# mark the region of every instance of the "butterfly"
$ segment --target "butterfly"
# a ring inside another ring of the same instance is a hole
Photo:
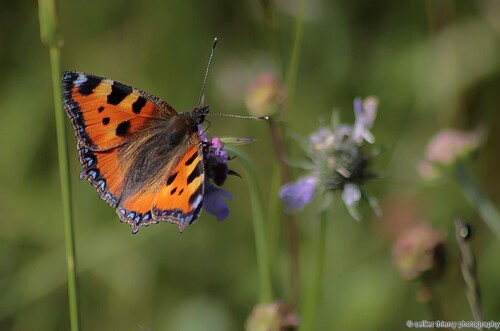
[[[99,197],[115,208],[120,220],[131,225],[133,233],[137,233],[141,226],[166,221],[176,224],[181,232],[198,218],[203,205],[205,185],[205,174],[203,154],[203,143],[197,130],[209,112],[209,107],[198,107],[189,112],[177,113],[173,107],[161,99],[136,88],[108,79],[76,71],[69,71],[62,74],[63,101],[65,112],[70,120],[76,135],[79,157],[82,167],[80,178],[88,180],[98,190]]]

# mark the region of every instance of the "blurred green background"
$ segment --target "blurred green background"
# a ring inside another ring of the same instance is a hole
[[[471,130],[479,123],[487,124],[488,140],[469,167],[476,184],[496,202],[500,202],[498,180],[500,131],[500,2],[495,0],[473,1],[349,1],[308,0],[302,14],[304,31],[294,102],[287,112],[285,125],[292,131],[305,136],[317,128],[321,118],[328,119],[333,108],[338,109],[344,120],[351,122],[353,97],[375,95],[380,102],[378,119],[373,130],[378,142],[389,147],[373,167],[390,178],[371,182],[366,189],[380,199],[384,214],[378,219],[365,207],[363,222],[353,221],[339,202],[328,228],[326,267],[315,330],[401,330],[406,320],[432,320],[428,307],[416,299],[420,284],[401,279],[390,254],[398,227],[418,218],[447,233],[448,263],[444,276],[436,285],[445,320],[472,320],[465,297],[452,219],[459,213],[474,225],[473,247],[477,255],[479,280],[483,291],[485,320],[500,320],[500,242],[482,222],[451,176],[432,186],[421,179],[415,169],[431,136],[445,126]],[[180,235],[175,226],[163,223],[145,228],[133,236],[128,225],[119,222],[114,210],[105,204],[87,182],[77,179],[80,169],[73,135],[68,121],[82,325],[84,330],[241,330],[257,299],[257,268],[249,196],[245,179],[230,178],[226,188],[233,193],[230,218],[221,224],[204,212],[196,224]],[[124,82],[163,98],[181,112],[195,107],[213,36],[220,40],[206,89],[206,102],[214,113],[247,114],[244,102],[247,87],[260,72],[282,72],[273,55],[271,39],[278,38],[285,68],[289,61],[298,3],[284,0],[273,2],[278,34],[274,37],[266,26],[260,1],[59,1],[60,26],[64,41],[62,69],[83,71]],[[69,330],[63,228],[52,95],[48,50],[40,44],[37,4],[33,1],[0,2],[0,157],[0,330]],[[276,162],[266,123],[212,117],[210,135],[256,138],[256,144],[241,147],[256,162],[266,202],[278,194],[269,188]],[[299,216],[303,292],[307,286],[317,228],[314,208],[306,208]],[[275,298],[286,300],[289,279],[286,236],[283,232],[273,252],[272,275]],[[231,166],[242,171],[236,159]]]

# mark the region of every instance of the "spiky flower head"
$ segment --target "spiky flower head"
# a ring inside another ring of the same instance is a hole
[[[294,183],[285,184],[280,191],[280,197],[285,201],[285,211],[291,212],[302,208],[311,201],[314,195],[319,194],[323,196],[330,192],[341,192],[342,198],[352,216],[356,219],[360,219],[357,209],[358,203],[363,196],[369,201],[374,211],[378,212],[376,200],[368,195],[362,188],[363,184],[375,175],[369,169],[373,157],[377,154],[375,150],[368,147],[376,141],[373,135],[370,131],[376,118],[378,102],[375,97],[369,97],[364,100],[358,98],[354,100],[354,107],[355,121],[354,125],[338,124],[334,123],[330,126],[322,126],[316,131],[311,134],[305,148],[308,155],[307,167],[309,172]]]

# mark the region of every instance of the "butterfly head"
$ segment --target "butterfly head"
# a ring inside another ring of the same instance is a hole
[[[207,106],[203,106],[205,107],[195,108],[193,109],[192,113],[196,121],[197,125],[204,123],[205,117],[209,112],[209,107]]]

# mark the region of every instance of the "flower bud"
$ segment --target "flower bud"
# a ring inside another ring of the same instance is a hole
[[[418,278],[423,278],[427,280],[433,280],[439,278],[443,273],[445,264],[446,256],[445,235],[440,231],[432,228],[425,224],[418,224],[403,232],[399,235],[393,247],[393,257],[396,265],[402,277],[409,281]]]
[[[285,89],[283,84],[275,74],[267,72],[259,75],[250,86],[247,92],[245,102],[250,114],[254,116],[269,116],[274,114],[283,107],[285,100]]]
[[[428,144],[426,150],[424,159],[418,164],[417,169],[421,176],[425,179],[430,180],[439,177],[439,167],[448,167],[453,165],[458,161],[468,156],[480,146],[484,139],[484,128],[480,127],[470,133],[452,129],[443,129],[434,136]]]
[[[298,318],[288,306],[281,302],[277,302],[273,303],[256,305],[246,323],[246,331],[294,331],[298,329],[299,322]]]

